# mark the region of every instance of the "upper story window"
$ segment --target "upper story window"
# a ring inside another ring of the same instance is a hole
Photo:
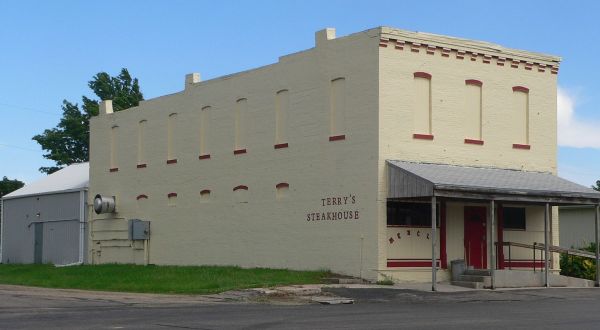
[[[289,94],[288,90],[281,90],[276,94],[275,115],[275,147],[287,147],[287,129],[288,125],[287,122],[288,118],[289,100]]]
[[[482,131],[482,101],[483,103],[482,94],[482,82],[474,79],[469,79],[465,81],[465,93],[464,97],[465,107],[465,115],[463,124],[466,132],[465,143],[476,144],[483,144]]]
[[[346,80],[342,76],[341,78],[337,78],[331,81],[330,88],[330,141],[340,140],[345,138],[345,129],[346,131],[345,122],[346,100]]]
[[[113,126],[111,127],[110,136],[110,172],[114,172],[118,171],[117,148],[118,144],[118,132],[119,126]]]
[[[432,128],[431,85],[431,74],[423,72],[415,72],[413,75],[414,79],[413,84],[414,95],[413,104],[413,126],[414,132],[413,137],[423,139],[433,139]]]
[[[522,86],[513,86],[513,115],[514,120],[512,121],[515,130],[516,136],[514,137],[515,141],[512,148],[523,149],[530,149],[529,132],[530,121],[529,106],[529,89]]]
[[[208,149],[208,145],[209,145],[208,141],[212,112],[211,106],[206,106],[201,109],[200,118],[200,157],[206,156],[210,155],[210,151]]]
[[[235,110],[235,122],[234,127],[235,131],[234,144],[234,154],[240,154],[246,152],[246,131],[247,127],[246,123],[247,109],[247,99],[243,98],[237,100]]]
[[[177,113],[173,113],[168,116],[167,139],[167,163],[177,163],[176,149],[175,138],[177,126]]]
[[[145,165],[146,163],[145,146],[146,132],[147,120],[141,120],[138,124],[137,158],[137,162],[138,168],[143,167],[145,166],[139,166],[141,165]]]

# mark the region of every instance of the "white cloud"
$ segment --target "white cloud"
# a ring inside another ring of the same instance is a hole
[[[567,147],[586,148],[600,148],[600,121],[589,121],[577,117],[575,109],[576,103],[575,96],[571,94],[564,89],[559,87],[557,97],[558,142],[558,145]]]

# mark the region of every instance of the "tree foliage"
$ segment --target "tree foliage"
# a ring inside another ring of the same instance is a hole
[[[600,191],[600,180],[597,180],[595,186],[592,186],[593,189],[599,191]]]
[[[0,182],[0,197],[4,197],[3,196],[12,192],[24,186],[24,183],[18,180],[14,179],[13,180],[9,179],[8,179],[5,175],[2,180]]]
[[[65,166],[75,163],[85,162],[89,161],[89,119],[99,113],[99,101],[82,95],[82,101],[81,110],[79,105],[63,99],[62,110],[63,114],[61,120],[55,128],[45,130],[42,134],[36,135],[32,139],[39,143],[45,153],[44,158],[55,161],[55,166],[39,168],[41,172],[49,174],[54,172]],[[113,77],[105,72],[98,73],[87,84],[99,100],[112,100],[114,111],[120,111],[131,107],[138,106],[143,97],[137,78],[132,78],[127,69],[123,68],[118,76]]]

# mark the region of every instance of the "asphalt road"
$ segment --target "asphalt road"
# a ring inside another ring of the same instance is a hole
[[[175,301],[155,301],[150,295],[140,302],[133,298],[113,299],[109,297],[95,297],[43,294],[0,290],[0,329],[270,329],[397,329],[401,328],[430,329],[434,328],[457,329],[473,328],[480,329],[533,329],[600,329],[600,289],[560,289],[456,292],[452,293],[434,293],[405,290],[377,289],[327,289],[338,295],[354,298],[356,302],[352,305],[319,305],[315,304],[291,305],[256,303],[189,301],[182,303]]]

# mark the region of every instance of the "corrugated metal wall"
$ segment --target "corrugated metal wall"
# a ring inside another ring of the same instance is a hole
[[[43,223],[43,235],[41,239],[42,253],[41,259],[43,263],[65,264],[78,262],[79,256],[79,236],[80,226],[79,222],[80,212],[80,192],[75,192],[34,196],[4,200],[4,207],[3,251],[2,258],[2,263],[34,263],[35,228],[37,223]]]

